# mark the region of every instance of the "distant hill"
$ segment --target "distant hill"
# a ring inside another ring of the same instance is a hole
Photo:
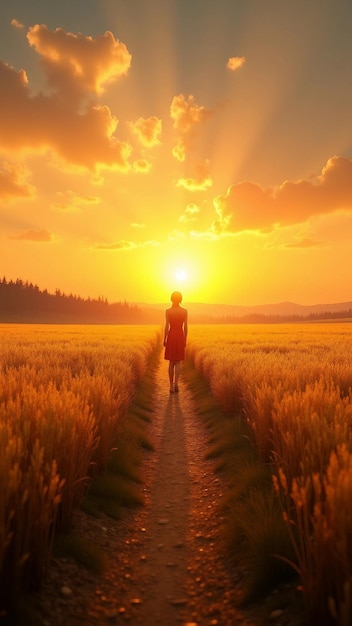
[[[352,309],[352,301],[347,302],[327,304],[302,305],[290,302],[283,302],[277,303],[251,306],[231,305],[217,305],[219,304],[210,305],[199,303],[192,303],[187,307],[193,314],[202,315],[211,315],[217,317],[224,317],[229,316],[242,317],[250,315],[283,316],[301,316],[306,317],[312,314],[318,314],[328,312],[335,313]]]
[[[234,318],[240,319],[261,317],[274,318],[278,317],[283,318],[290,318],[325,317],[330,315],[340,317],[340,314],[347,313],[352,317],[352,301],[338,303],[331,303],[311,305],[302,305],[290,302],[283,302],[270,304],[246,306],[242,305],[214,304],[192,302],[184,304],[192,318],[198,321],[228,321]],[[138,307],[146,314],[151,317],[155,315],[159,317],[159,311],[164,310],[170,306],[170,303],[160,303],[154,304],[138,303]]]
[[[67,295],[57,289],[51,294],[46,289],[42,290],[36,285],[20,279],[7,281],[5,277],[0,282],[0,322],[25,323],[61,323],[100,324],[164,324],[164,310],[172,303],[158,303],[154,304],[118,302],[110,303],[105,298],[85,299],[72,294]],[[263,323],[334,319],[352,319],[352,301],[347,302],[310,305],[301,305],[290,302],[251,306],[201,303],[195,302],[185,303],[192,323]]]

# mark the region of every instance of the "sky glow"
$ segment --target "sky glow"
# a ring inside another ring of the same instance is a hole
[[[352,4],[347,0],[319,0],[288,2],[277,0],[149,0],[79,0],[50,3],[45,0],[3,2],[0,35],[0,271],[8,280],[22,278],[54,293],[55,289],[85,297],[106,297],[109,301],[168,302],[171,291],[181,288],[185,301],[248,305],[288,301],[306,304],[351,301],[352,295],[350,275],[352,228],[352,37]]]

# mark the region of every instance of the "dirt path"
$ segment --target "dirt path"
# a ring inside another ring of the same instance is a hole
[[[181,381],[179,394],[168,394],[167,363],[161,357],[157,377],[152,430],[155,452],[148,454],[144,463],[145,491],[145,506],[128,514],[124,522],[86,520],[86,533],[97,534],[93,527],[98,523],[101,543],[111,556],[107,572],[98,579],[89,574],[79,573],[72,564],[71,576],[66,563],[63,567],[63,578],[57,577],[56,584],[60,586],[59,599],[50,603],[52,615],[47,615],[44,623],[48,626],[63,624],[67,626],[121,624],[129,623],[135,626],[248,626],[257,623],[236,608],[236,601],[242,573],[237,572],[237,581],[226,564],[226,556],[220,532],[221,524],[218,507],[224,487],[220,478],[214,475],[212,462],[205,460],[206,446],[206,433],[196,414],[191,392]]]
[[[232,625],[245,623],[244,618],[232,607],[236,592],[223,562],[221,552],[222,548],[217,507],[222,487],[220,480],[214,476],[212,463],[205,460],[206,444],[206,434],[196,415],[191,393],[181,382],[179,394],[168,394],[167,365],[161,357],[157,378],[157,388],[154,401],[153,438],[156,451],[145,464],[145,486],[146,506],[138,512],[128,538],[130,550],[125,556],[124,568],[127,582],[125,592],[120,598],[121,618],[132,618],[133,624],[146,626],[184,624],[188,623]],[[122,573],[117,572],[117,583]]]

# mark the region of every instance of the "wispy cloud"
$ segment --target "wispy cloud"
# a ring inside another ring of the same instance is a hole
[[[242,67],[246,61],[246,59],[244,56],[238,57],[240,56],[236,56],[234,57],[230,57],[227,62],[227,68],[231,70],[232,71],[236,71]]]
[[[147,159],[141,158],[133,162],[133,171],[141,173],[145,173],[149,172],[152,166],[152,164]]]
[[[146,147],[150,148],[160,144],[160,140],[159,138],[162,131],[162,120],[155,116],[150,116],[152,117],[146,118],[139,117],[135,122],[129,122],[129,126],[131,130],[138,138],[141,143]]]
[[[45,229],[39,230],[30,229],[16,235],[10,236],[9,239],[21,241],[42,242],[49,242],[53,240],[53,234],[49,231]]]
[[[0,198],[8,200],[20,198],[30,198],[34,197],[36,191],[34,186],[28,183],[28,179],[30,175],[30,169],[21,163],[16,164],[7,162],[3,162],[2,167],[0,170]]]
[[[311,248],[318,248],[323,247],[327,244],[326,243],[309,238],[304,238],[300,239],[297,239],[297,240],[290,243],[286,243],[281,247],[288,248],[304,248],[302,249]]]
[[[184,223],[188,223],[196,221],[200,210],[198,206],[192,203],[191,203],[189,204],[188,204],[184,212],[179,218],[179,222]]]
[[[137,248],[146,247],[157,247],[161,244],[158,241],[152,240],[145,241],[140,243],[128,240],[119,240],[119,241],[107,243],[99,243],[94,245],[94,249],[101,250],[129,250]]]
[[[212,180],[210,176],[202,178],[197,178],[199,179],[189,177],[187,178],[180,178],[176,183],[176,187],[182,187],[190,191],[204,191],[208,189],[212,186]]]
[[[19,21],[15,18],[11,20],[11,25],[15,28],[20,30],[24,29],[24,24]]]
[[[187,100],[183,93],[173,98],[170,109],[170,114],[173,121],[174,128],[176,129],[178,137],[176,146],[172,150],[173,155],[177,160],[181,162],[185,160],[186,156],[194,135],[196,127],[203,123],[212,115],[212,111],[207,109],[203,106],[197,105],[194,100],[194,96],[190,95]]]
[[[58,200],[52,204],[52,208],[56,210],[64,211],[69,212],[76,212],[82,210],[83,206],[86,205],[99,204],[101,199],[97,196],[84,196],[77,193],[71,190],[67,190],[66,192],[58,192],[57,195]]]
[[[99,243],[94,245],[94,249],[101,250],[121,250],[132,249],[137,247],[137,244],[131,241],[125,240],[120,240],[120,241],[105,243]]]
[[[180,178],[176,183],[176,187],[182,187],[190,191],[205,191],[212,187],[213,181],[210,174],[209,163],[208,159],[204,162],[197,165],[194,169],[194,176],[184,177]]]

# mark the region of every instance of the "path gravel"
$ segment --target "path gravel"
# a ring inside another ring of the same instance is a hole
[[[95,520],[77,512],[76,524],[82,534],[99,543],[109,556],[108,566],[103,576],[94,575],[67,560],[56,560],[46,582],[40,606],[44,626],[105,626],[109,624],[131,624],[135,626],[250,626],[258,623],[255,610],[242,613],[236,606],[244,573],[230,565],[222,539],[219,505],[225,487],[220,476],[214,474],[213,462],[205,459],[207,446],[205,430],[197,415],[191,391],[181,381],[179,394],[169,394],[166,364],[161,355],[154,398],[154,413],[151,431],[155,452],[146,454],[143,467],[144,477],[145,506],[127,513],[123,521]]]

